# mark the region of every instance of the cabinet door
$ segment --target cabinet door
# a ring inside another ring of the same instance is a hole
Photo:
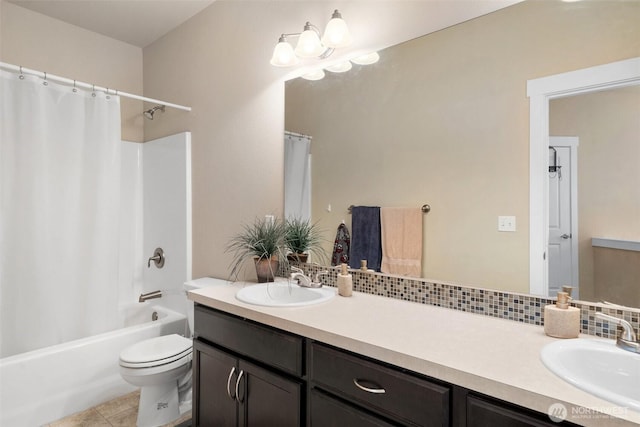
[[[236,365],[237,359],[225,353],[198,341],[194,341],[193,376],[194,380],[193,419],[194,427],[233,426],[237,425],[237,408],[233,393],[237,369]],[[233,369],[234,374],[230,375]]]
[[[353,427],[392,427],[392,425],[360,410],[352,406],[342,402],[314,389],[312,389],[310,397],[310,410],[309,414],[310,420],[309,425],[312,427],[342,427],[346,426]]]
[[[301,394],[302,387],[300,382],[288,379],[268,371],[241,359],[239,363],[240,375],[238,383],[239,421],[239,426],[262,427],[271,427],[275,426],[282,427],[298,427],[302,425],[301,410]]]

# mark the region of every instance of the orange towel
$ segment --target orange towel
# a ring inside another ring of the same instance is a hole
[[[423,229],[422,223],[423,219],[423,214],[420,208],[383,208],[380,211],[382,256],[381,271],[387,273],[417,277],[421,276]]]

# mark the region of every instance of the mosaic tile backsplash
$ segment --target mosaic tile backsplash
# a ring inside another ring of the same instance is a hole
[[[350,270],[353,280],[353,290],[376,295],[442,307],[542,326],[544,322],[544,305],[555,303],[555,298],[547,298],[515,293],[429,282],[422,279],[408,278],[355,270]],[[625,319],[638,331],[640,326],[640,309],[622,308],[618,306],[572,300],[571,305],[579,308],[581,312],[581,333],[614,339],[617,335],[616,325],[611,325],[605,321],[595,318],[595,313],[599,311],[614,316]],[[332,269],[329,274],[322,276],[325,284],[336,287],[338,269]],[[311,264],[298,265],[308,274],[313,275],[327,268]]]

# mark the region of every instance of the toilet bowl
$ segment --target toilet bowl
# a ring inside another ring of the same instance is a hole
[[[187,381],[190,387],[190,376],[192,355],[192,340],[173,334],[142,341],[127,348],[120,353],[120,373],[124,380],[131,384],[141,388],[137,425],[141,427],[147,427],[163,425],[177,419],[181,415],[180,404],[179,382],[183,384]]]
[[[191,410],[191,382],[192,340],[176,334],[170,334],[145,340],[128,347],[120,353],[120,373],[124,380],[131,384],[141,388],[137,422],[137,427],[152,427],[164,425],[177,419],[183,414]],[[185,296],[187,291],[200,288],[229,283],[223,280],[210,278],[203,278],[186,282],[184,286]],[[187,315],[190,331],[193,331],[193,304],[188,304]]]

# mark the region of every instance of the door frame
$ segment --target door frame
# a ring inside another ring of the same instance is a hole
[[[548,265],[546,254],[548,242],[548,172],[549,120],[549,101],[556,98],[614,88],[640,84],[640,57],[625,60],[527,81],[527,93],[530,103],[530,171],[530,252],[530,294],[543,295],[548,286]]]
[[[550,136],[549,147],[568,147],[570,150],[570,171],[571,185],[570,190],[571,194],[570,205],[571,227],[570,231],[571,237],[570,245],[571,249],[572,269],[572,285],[576,292],[572,297],[579,298],[579,261],[578,206],[578,155],[579,137],[554,136]],[[549,295],[548,283],[547,281],[547,295]]]

